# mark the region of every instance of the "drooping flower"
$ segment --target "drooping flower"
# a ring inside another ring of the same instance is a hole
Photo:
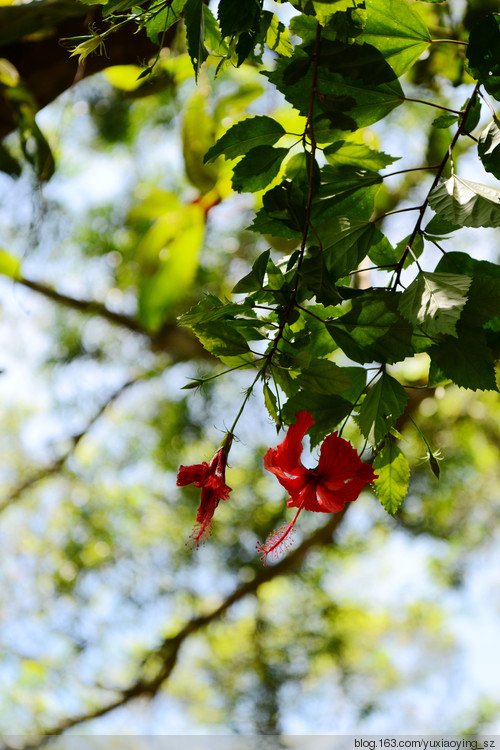
[[[296,422],[290,426],[284,441],[275,448],[270,448],[264,456],[264,467],[275,475],[290,496],[286,506],[299,508],[291,522],[272,532],[264,545],[259,543],[258,548],[265,564],[269,555],[275,558],[290,544],[297,518],[302,510],[329,513],[337,513],[343,510],[347,502],[355,501],[366,484],[372,483],[376,477],[371,466],[361,460],[352,445],[334,432],[326,437],[321,446],[318,466],[314,469],[308,469],[301,463],[302,442],[306,433],[314,423],[312,416],[308,411],[301,411],[296,416]]]
[[[201,488],[201,500],[196,517],[196,523],[190,538],[194,546],[199,547],[200,543],[206,540],[212,531],[212,519],[220,500],[227,500],[232,489],[225,482],[225,471],[227,463],[227,459],[233,436],[228,432],[221,448],[216,452],[209,463],[205,462],[188,466],[180,466],[177,477],[177,486],[185,486],[192,483],[197,487]]]

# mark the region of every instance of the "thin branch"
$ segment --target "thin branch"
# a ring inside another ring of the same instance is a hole
[[[16,282],[59,304],[87,315],[96,315],[112,324],[148,338],[155,349],[167,351],[177,362],[195,358],[213,359],[213,355],[209,354],[201,345],[196,338],[173,323],[167,323],[157,332],[148,330],[134,317],[112,311],[103,304],[93,300],[83,300],[60,293],[44,283],[38,282],[22,277]]]
[[[442,105],[438,104],[425,100],[405,96],[404,99],[406,101],[417,103],[425,105],[442,110],[443,111],[451,113],[457,115],[457,116],[461,114],[462,111],[449,108]]]
[[[312,548],[332,543],[332,537],[340,525],[349,506],[344,511],[332,515],[326,523],[310,535],[294,550],[276,564],[263,567],[257,572],[252,580],[241,584],[216,607],[206,614],[191,619],[173,636],[166,638],[142,660],[143,665],[149,661],[161,660],[161,665],[153,676],[140,677],[130,686],[118,692],[117,696],[113,701],[83,713],[68,718],[38,734],[35,738],[15,750],[33,750],[49,743],[52,738],[60,736],[68,730],[92,720],[102,717],[140,697],[153,698],[167,682],[176,665],[182,645],[192,635],[202,630],[213,622],[219,620],[235,604],[251,594],[255,594],[262,585],[280,576],[286,575],[302,563]],[[2,750],[10,748],[9,744],[1,744]]]
[[[21,484],[13,490],[10,493],[4,500],[0,502],[0,513],[20,499],[24,492],[45,479],[57,474],[65,465],[68,460],[74,453],[81,440],[85,437],[94,425],[104,414],[109,407],[126,391],[141,380],[151,377],[151,373],[142,373],[127,381],[111,394],[90,419],[82,430],[70,438],[71,442],[70,447],[50,464],[35,472]]]
[[[463,128],[479,88],[479,82],[475,88],[471,96],[467,105],[462,112],[457,130],[443,158],[430,188],[424,201],[419,210],[419,216],[403,253],[396,267],[394,282],[391,288],[396,289],[400,283],[400,279],[404,264],[409,253],[412,252],[412,246],[416,237],[421,231],[421,227],[424,215],[429,202],[429,198],[432,191],[438,184],[448,161],[451,160],[453,150],[460,136],[464,134]]]

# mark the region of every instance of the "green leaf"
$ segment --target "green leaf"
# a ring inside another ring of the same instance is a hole
[[[20,262],[18,258],[4,250],[0,250],[0,274],[8,277],[14,280],[19,280],[22,278],[20,268]]]
[[[284,180],[281,184],[266,192],[263,197],[263,207],[257,214],[249,229],[260,233],[274,235],[280,237],[295,238],[301,236],[305,219],[305,196],[301,189],[293,182]]]
[[[344,315],[327,323],[327,329],[334,340],[349,358],[362,364],[376,361],[391,364],[413,355],[414,349],[412,342],[413,327],[401,315],[398,310],[400,294],[382,290],[368,291],[352,300],[350,310]]]
[[[303,390],[323,394],[340,394],[347,390],[352,384],[351,379],[344,369],[329,360],[323,359],[313,359],[307,368],[303,370],[297,380]]]
[[[13,157],[5,146],[0,142],[0,171],[1,171],[12,176],[19,176],[22,170],[21,166],[17,160]]]
[[[299,270],[301,279],[303,280],[309,290],[315,295],[317,302],[327,305],[335,305],[341,302],[342,300],[325,263],[323,251],[317,246],[310,246]]]
[[[403,412],[407,403],[407,395],[402,385],[387,373],[383,373],[377,382],[370,389],[359,409],[358,416],[356,420],[363,436],[368,439],[373,446],[377,445],[386,435],[396,422]]]
[[[462,179],[453,174],[448,180],[432,190],[429,196],[429,204],[441,217],[455,224],[470,227],[500,227],[500,189],[490,187]]]
[[[431,361],[448,377],[459,386],[475,390],[497,390],[495,375],[494,359],[486,341],[486,336],[483,330],[475,328],[468,328],[458,323],[457,328],[457,337],[446,336],[444,340],[429,350]]]
[[[259,12],[259,6],[256,0],[220,0],[218,7],[218,18],[221,32],[224,37],[237,35],[252,28],[255,18],[255,14]]]
[[[187,43],[188,50],[193,66],[195,73],[195,77],[197,78],[202,65],[208,56],[208,52],[204,44],[205,36],[205,25],[204,0],[186,0],[184,11],[184,19],[186,27]]]
[[[266,407],[270,416],[278,426],[281,426],[282,421],[278,409],[276,396],[271,390],[266,382],[263,387],[264,401]]]
[[[398,77],[408,70],[427,48],[432,41],[426,26],[420,17],[405,0],[366,0],[367,18],[365,28],[357,40],[367,42],[380,50]]]
[[[418,233],[413,239],[411,250],[407,256],[403,267],[406,269],[418,259],[422,253],[424,248],[424,243],[422,238]],[[400,259],[403,255],[412,236],[408,235],[395,246],[395,255]]]
[[[385,235],[377,228],[375,228],[368,253],[370,260],[376,265],[381,267],[388,266],[395,266],[398,262],[401,256],[398,250],[393,247]]]
[[[435,215],[426,226],[424,230],[424,235],[437,239],[443,239],[443,235],[449,234],[460,229],[460,225],[448,221],[437,215]]]
[[[476,274],[472,279],[472,283],[469,292],[467,303],[462,314],[462,322],[467,326],[472,327],[476,326],[480,327],[486,324],[500,316],[500,278],[494,278],[490,276],[480,274]]]
[[[247,293],[262,289],[270,254],[270,250],[267,250],[259,256],[252,266],[250,273],[238,281],[233,289],[233,293]]]
[[[204,236],[205,224],[203,211],[197,204],[185,206],[174,206],[157,220],[146,233],[137,247],[136,257],[140,272],[139,287],[139,316],[142,323],[151,330],[158,330],[172,306],[184,298],[193,283],[198,266],[199,258]]]
[[[326,164],[321,170],[321,185],[319,190],[319,194],[321,198],[332,196],[341,196],[352,191],[375,184],[382,183],[382,178],[377,172],[357,168],[352,166],[344,165],[334,167]]]
[[[385,510],[392,515],[397,512],[406,496],[409,484],[410,471],[407,459],[399,447],[390,440],[375,458],[372,466],[378,477],[374,482],[375,492]]]
[[[478,154],[486,171],[493,174],[498,179],[500,179],[500,122],[495,118],[481,133],[479,137],[478,148]]]
[[[239,192],[255,192],[264,189],[276,178],[279,173],[282,162],[288,153],[288,149],[284,148],[274,148],[273,146],[263,145],[251,149],[233,169],[232,185],[235,190]]]
[[[223,320],[197,324],[193,329],[196,335],[206,350],[224,361],[232,364],[232,360],[227,359],[249,354],[249,348],[245,339],[234,327],[230,322]],[[243,358],[242,362],[247,360]]]
[[[290,40],[290,33],[283,23],[280,22],[277,16],[269,11],[263,11],[261,21],[265,35],[265,41],[268,47],[274,52],[279,55],[290,57],[293,51],[293,46]]]
[[[392,157],[382,152],[377,151],[362,143],[358,143],[347,141],[336,141],[324,149],[323,153],[329,164],[334,167],[341,166],[350,166],[360,169],[373,171],[377,171],[386,167],[402,157]]]
[[[185,313],[179,317],[179,324],[195,328],[198,323],[204,323],[217,321],[226,318],[234,321],[237,316],[244,315],[254,314],[251,306],[240,303],[225,303],[215,295],[211,294],[207,294],[200,302]]]
[[[332,130],[352,130],[372,124],[383,118],[403,101],[404,95],[394,73],[380,52],[370,45],[348,45],[337,42],[328,42],[328,46],[322,44],[316,83],[317,94],[313,115],[313,124],[316,141],[321,142],[332,141]],[[292,105],[304,116],[308,116],[313,69],[312,58],[314,51],[312,45],[296,49],[292,58],[279,59],[274,72],[265,74]]]
[[[316,197],[313,201],[311,212],[311,219],[313,226],[320,227],[322,232],[327,227],[327,234],[331,235],[327,225],[333,218],[348,217],[359,221],[364,220],[367,224],[373,213],[376,196],[380,188],[379,184],[365,186],[340,187],[338,193],[328,198]],[[331,189],[335,190],[334,184]]]
[[[158,12],[149,20],[145,24],[147,35],[155,44],[161,44],[163,35],[166,31],[180,19],[182,11],[186,3],[186,0],[173,0],[168,6],[163,8]]]
[[[435,273],[421,272],[403,293],[399,305],[399,309],[406,319],[415,325],[420,326],[427,335],[434,336],[441,334],[449,334],[456,337],[456,326],[467,300],[467,295],[472,279],[468,276],[445,273]]]
[[[459,116],[455,115],[445,114],[446,115],[441,115],[437,117],[432,121],[431,125],[436,128],[441,128],[445,129],[458,122]]]
[[[461,108],[462,112],[469,106],[468,114],[462,127],[463,132],[470,133],[476,128],[480,120],[481,112],[481,100],[476,92],[472,103],[469,107],[470,98],[469,97]]]
[[[335,281],[343,277],[349,272],[356,269],[361,261],[368,254],[376,229],[374,224],[365,220],[347,217],[334,217],[325,225],[318,227],[318,233],[322,241],[324,262],[331,281]]]
[[[331,36],[341,42],[351,44],[361,33],[365,27],[367,14],[365,8],[360,5],[356,7],[349,7],[344,10],[337,10],[331,17],[328,23],[328,31]]]
[[[257,146],[273,146],[285,133],[284,129],[276,120],[263,115],[248,118],[232,126],[205,155],[205,163],[209,163],[219,156],[224,155],[226,159],[232,159],[246,154]]]
[[[496,13],[489,13],[481,18],[472,29],[469,37],[469,41],[466,53],[471,73],[495,99],[500,100],[500,15]]]
[[[189,181],[202,195],[207,193],[214,188],[218,180],[219,168],[217,164],[204,164],[204,155],[214,140],[214,122],[207,110],[205,97],[198,91],[196,91],[185,108],[182,124],[182,150],[186,175]]]

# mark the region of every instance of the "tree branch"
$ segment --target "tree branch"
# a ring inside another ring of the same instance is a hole
[[[78,66],[76,60],[70,58],[69,51],[60,46],[58,39],[88,34],[89,7],[65,0],[44,1],[34,3],[0,8],[0,56],[8,59],[18,70],[22,80],[33,96],[39,109],[45,106],[74,84],[77,79],[90,75],[112,65],[127,64],[137,64],[152,57],[158,50],[143,31],[138,32],[132,23],[110,35],[107,45],[107,56],[93,55],[86,60],[85,66]],[[7,101],[0,95],[0,139],[16,128],[16,118]],[[167,33],[164,43],[168,47],[175,32],[173,27]]]
[[[67,461],[74,452],[81,441],[88,433],[93,426],[101,417],[105,412],[124,392],[137,383],[149,377],[151,377],[152,373],[142,373],[128,380],[110,395],[107,400],[103,403],[81,431],[70,438],[71,444],[67,451],[57,458],[49,465],[35,472],[35,473],[16,488],[2,501],[0,501],[0,514],[8,507],[20,499],[24,492],[43,480],[59,472],[64,466]]]
[[[65,731],[107,714],[139,697],[154,697],[168,680],[175,667],[183,643],[193,634],[202,630],[213,622],[218,620],[237,602],[249,595],[256,593],[261,586],[269,581],[286,574],[300,565],[313,548],[331,543],[333,535],[341,524],[347,510],[347,505],[343,512],[332,515],[326,523],[311,534],[294,550],[276,564],[261,568],[251,581],[241,584],[216,607],[206,614],[190,619],[174,636],[164,639],[158,647],[150,652],[143,662],[150,658],[159,657],[162,663],[156,674],[150,677],[139,677],[131,686],[120,691],[113,701],[88,711],[63,720],[58,724],[47,729],[16,750],[33,750],[50,742],[52,738],[62,735]],[[9,744],[2,744],[1,750],[10,748]]]
[[[159,331],[155,332],[148,330],[134,317],[112,311],[103,304],[93,300],[85,300],[74,298],[56,291],[44,283],[33,281],[23,277],[15,281],[20,284],[68,308],[73,309],[88,315],[97,315],[110,323],[146,337],[150,340],[153,349],[169,353],[173,360],[177,362],[195,359],[215,359],[201,345],[197,339],[186,330],[180,328],[174,323],[165,323]]]

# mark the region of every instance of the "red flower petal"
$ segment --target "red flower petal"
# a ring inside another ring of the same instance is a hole
[[[272,472],[272,467],[276,467],[289,474],[297,476],[309,472],[302,464],[300,458],[303,450],[302,441],[307,431],[314,423],[312,416],[308,411],[302,411],[296,414],[296,422],[289,427],[286,437],[275,449],[269,449],[264,460],[264,467]]]
[[[177,480],[177,486],[185,486],[192,483],[199,483],[203,481],[207,474],[208,465],[205,461],[201,464],[186,466],[181,465],[178,471]]]
[[[314,512],[326,512],[324,508],[318,503],[317,496],[317,485],[318,481],[317,477],[310,472],[304,487],[302,491],[299,494],[291,496],[287,502],[287,507],[302,507],[302,509]]]

